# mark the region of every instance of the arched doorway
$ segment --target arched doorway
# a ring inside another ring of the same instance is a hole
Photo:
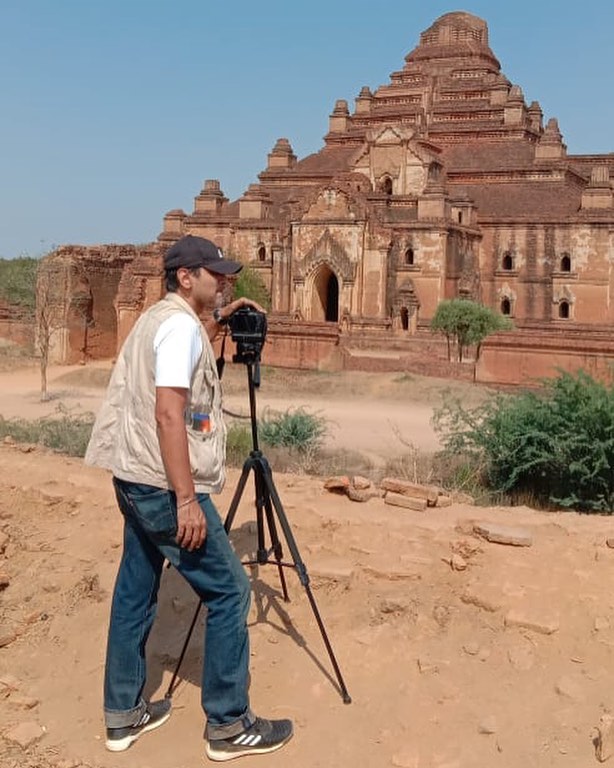
[[[311,308],[311,319],[315,321],[335,322],[339,322],[339,283],[335,274],[327,264],[322,264],[314,275],[313,282]]]
[[[408,308],[405,306],[400,307],[400,313],[401,327],[403,331],[409,330],[409,319],[410,317]]]

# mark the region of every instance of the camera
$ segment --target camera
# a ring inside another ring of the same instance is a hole
[[[259,362],[262,348],[266,337],[267,327],[266,315],[261,312],[250,307],[244,307],[234,312],[230,317],[228,323],[230,329],[231,337],[237,348],[236,353],[233,357],[233,361],[247,364]]]

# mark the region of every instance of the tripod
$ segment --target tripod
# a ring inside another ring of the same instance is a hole
[[[272,471],[267,459],[259,449],[256,410],[255,388],[259,386],[259,360],[257,355],[237,356],[238,361],[247,364],[252,440],[252,449],[244,465],[224,523],[226,534],[230,531],[250,473],[254,472],[257,537],[256,560],[243,561],[245,565],[257,565],[273,564],[277,566],[284,602],[290,601],[283,568],[294,568],[306,593],[337,679],[343,702],[349,704],[351,700],[336,659],[311,589],[309,576],[300,554],[272,476]],[[170,698],[174,689],[176,680],[202,605],[199,601],[165,697]],[[283,548],[277,532],[276,515],[292,558],[292,563],[283,561]],[[267,549],[265,537],[265,519],[271,545]]]

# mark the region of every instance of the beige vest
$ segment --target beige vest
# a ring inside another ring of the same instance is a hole
[[[185,300],[175,293],[169,293],[139,318],[124,344],[112,373],[106,396],[97,416],[85,457],[85,463],[110,469],[116,477],[131,482],[142,483],[162,488],[170,488],[161,456],[155,420],[155,359],[153,345],[155,336],[162,322],[176,312],[185,312],[193,316],[201,329],[203,351],[193,374],[186,412],[186,427],[191,467],[196,492],[217,493],[223,488],[226,430],[222,415],[221,388],[212,347],[200,319]],[[193,429],[193,413],[208,414],[210,430],[206,432]]]

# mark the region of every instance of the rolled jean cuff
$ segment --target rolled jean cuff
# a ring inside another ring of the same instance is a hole
[[[137,724],[141,719],[147,708],[147,704],[142,698],[138,705],[134,708],[130,710],[109,710],[105,708],[104,713],[106,728],[120,728],[129,727]]]
[[[219,725],[214,725],[207,723],[205,730],[205,738],[209,740],[225,739],[230,738],[239,734],[253,725],[256,719],[254,713],[248,708],[243,716],[237,720],[230,723]]]

